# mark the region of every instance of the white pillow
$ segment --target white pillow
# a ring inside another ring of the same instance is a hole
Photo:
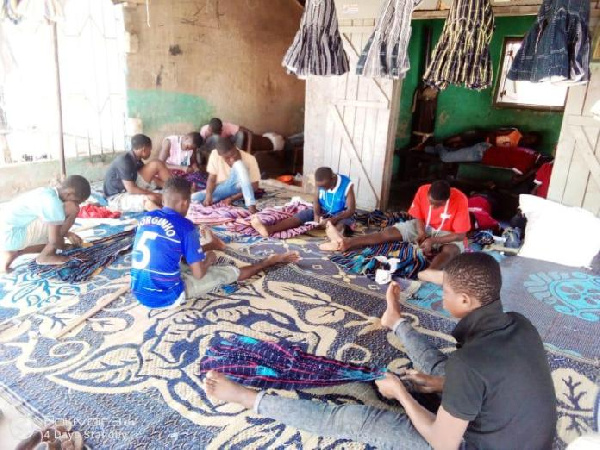
[[[593,259],[600,251],[600,219],[596,218],[592,213],[581,208],[564,206],[536,196],[523,194],[520,198],[520,208],[527,219],[524,244],[519,252],[520,256],[557,263],[568,266],[579,267],[589,267]]]

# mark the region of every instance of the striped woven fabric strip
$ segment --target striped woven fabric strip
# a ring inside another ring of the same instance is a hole
[[[352,364],[309,354],[297,347],[282,343],[263,341],[241,335],[233,335],[227,338],[215,337],[211,343],[200,363],[200,373],[204,374],[212,369],[225,374],[232,380],[248,386],[291,390],[295,389],[337,385],[352,382],[368,382],[382,378],[386,370]]]
[[[200,191],[206,189],[206,186],[208,177],[207,173],[194,172],[190,173],[186,173],[185,171],[177,169],[170,169],[170,171],[173,176],[186,178],[185,179],[196,186],[196,190]]]
[[[407,212],[384,212],[380,210],[375,210],[370,212],[359,214],[360,213],[355,214],[356,221],[368,227],[374,227],[382,229],[393,225],[397,223],[403,222],[413,219]]]
[[[400,79],[404,77],[410,66],[407,50],[411,34],[411,24],[413,9],[421,0],[386,0],[382,5],[375,28],[357,63],[356,74],[371,77],[383,77],[395,79]]]
[[[424,80],[427,85],[441,89],[445,89],[449,84],[462,85],[470,89],[480,90],[490,87],[492,83],[493,73],[489,50],[489,44],[492,37],[494,26],[494,15],[489,0],[454,0],[439,40],[433,52],[431,61],[424,76]]]
[[[293,216],[299,212],[310,208],[311,206],[303,202],[293,202],[287,204],[282,207],[270,207],[258,212],[257,215],[261,222],[267,225],[272,225]],[[227,230],[247,236],[259,236],[258,232],[250,225],[249,219],[243,218],[234,222],[227,223]],[[289,239],[307,232],[315,228],[316,224],[307,223],[295,228],[290,229],[272,234],[271,237],[277,239]]]
[[[302,77],[310,75],[342,75],[349,71],[349,65],[348,58],[344,50],[338,27],[337,17],[334,0],[307,0],[298,31],[282,62],[283,66],[290,72]]]
[[[241,218],[247,218],[251,215],[249,211],[243,208],[225,205],[225,204],[221,202],[210,206],[205,206],[199,203],[195,203],[191,204],[186,217],[195,224],[218,225],[229,223]]]
[[[98,269],[107,267],[122,254],[129,251],[133,244],[135,229],[111,235],[95,241],[91,247],[83,248],[76,248],[65,251],[63,255],[70,257],[69,261],[61,265],[41,265],[36,263],[34,259],[28,266],[29,271],[41,278],[57,278],[63,281],[73,283],[82,282],[88,280]]]
[[[401,261],[392,276],[401,278],[416,279],[418,272],[426,268],[428,263],[422,251],[414,244],[403,242],[392,242],[346,252],[340,255],[333,255],[330,259],[344,270],[350,273],[357,274],[364,274],[373,279],[378,268],[384,268],[380,262],[375,259],[376,256],[384,256],[388,258],[397,258]]]

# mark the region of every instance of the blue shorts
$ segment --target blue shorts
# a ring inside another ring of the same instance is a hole
[[[293,216],[298,219],[302,224],[313,221],[314,219],[314,211],[311,207],[298,213]],[[354,217],[350,217],[342,220],[338,222],[346,226],[352,227],[355,223]],[[327,218],[332,216],[328,214],[323,214],[322,217]]]

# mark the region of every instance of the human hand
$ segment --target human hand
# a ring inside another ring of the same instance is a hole
[[[427,256],[432,254],[433,246],[432,239],[430,238],[426,238],[425,240],[421,242],[420,247],[425,255],[427,255]]]
[[[426,393],[440,393],[443,391],[444,381],[444,377],[439,376],[427,375],[414,369],[408,369],[400,377],[401,380],[410,381],[417,392]]]
[[[417,237],[417,243],[420,245],[426,238],[427,240],[427,235],[424,233],[419,233]]]
[[[206,252],[206,260],[205,260],[207,265],[213,265],[217,260],[217,256],[215,252],[211,250],[211,251]]]
[[[232,203],[232,199],[233,198],[229,197],[227,198],[222,201],[225,205],[230,206],[231,206],[233,202]]]
[[[211,206],[213,203],[212,196],[206,195],[204,202],[203,201],[204,206]]]
[[[192,173],[193,171],[194,173],[194,167],[192,166],[187,166],[186,170],[184,171],[188,174]]]
[[[83,240],[76,234],[72,232],[68,232],[66,237],[67,237],[73,246],[77,247],[81,247],[83,243]]]
[[[394,399],[398,400],[399,398],[408,393],[404,385],[399,378],[395,375],[391,373],[386,373],[383,379],[376,380],[375,383],[378,389],[382,396],[389,399]]]

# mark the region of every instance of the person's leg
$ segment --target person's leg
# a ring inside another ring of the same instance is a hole
[[[240,273],[238,279],[240,281],[250,278],[262,271],[278,264],[284,264],[296,262],[301,258],[298,252],[293,251],[280,254],[274,254],[254,264],[246,266],[240,268]]]
[[[263,224],[257,216],[251,217],[251,225],[261,236],[267,238],[272,234],[301,226],[301,225],[314,219],[314,212],[312,208],[301,211],[295,215],[272,225]]]
[[[426,449],[430,447],[414,427],[406,415],[362,405],[332,405],[318,401],[290,399],[272,395],[266,395],[240,385],[227,379],[225,375],[212,371],[206,377],[206,392],[209,396],[222,401],[236,403],[253,410],[260,415],[320,436],[327,436],[361,442],[383,449]]]
[[[420,281],[433,283],[441,286],[443,283],[443,270],[434,269],[428,268],[418,273],[418,278]]]
[[[343,252],[349,250],[357,248],[375,245],[391,242],[402,241],[403,239],[402,233],[395,227],[389,227],[380,232],[361,236],[349,237],[345,238],[339,230],[328,222],[326,229],[327,235],[330,241],[319,246],[321,250],[328,251],[339,251]]]
[[[440,270],[454,258],[461,253],[459,246],[452,244],[446,244],[441,247],[440,251],[433,259],[428,269],[435,270]]]
[[[168,168],[166,164],[162,161],[158,160],[152,160],[145,164],[138,172],[138,176],[141,176],[146,183],[151,184],[153,182],[159,187],[163,187],[165,182],[171,177],[171,173]]]
[[[381,319],[382,325],[392,330],[397,337],[401,340],[407,355],[415,367],[424,373],[432,375],[443,376],[445,372],[445,367],[447,356],[435,347],[426,337],[415,330],[410,323],[403,319],[400,306],[398,302],[400,293],[400,286],[396,283],[391,283],[387,290],[386,297],[387,307]]]
[[[252,207],[256,205],[256,201],[253,187],[250,178],[249,172],[247,168],[240,159],[233,164],[231,168],[231,173],[233,177],[235,175],[236,184],[242,192],[244,198],[244,202],[247,208]]]

